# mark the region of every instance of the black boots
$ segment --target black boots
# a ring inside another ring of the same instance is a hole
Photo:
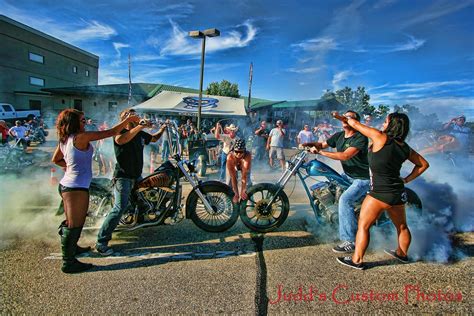
[[[77,242],[80,236],[83,227],[70,228],[62,226],[61,229],[62,234],[61,237],[61,247],[62,251],[63,265],[61,269],[65,273],[77,273],[85,271],[90,269],[94,266],[91,264],[83,263],[79,261],[75,258],[77,247]]]
[[[86,247],[82,247],[78,245],[77,244],[75,254],[76,256],[91,251],[91,247],[90,246]],[[60,225],[58,228],[58,233],[61,237],[63,234],[63,233],[62,229],[65,227],[67,228],[66,220],[64,220]],[[81,226],[81,232],[79,233],[79,237],[82,231],[82,227]]]

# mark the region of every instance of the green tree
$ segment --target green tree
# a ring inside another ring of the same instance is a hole
[[[386,115],[390,112],[390,108],[388,105],[380,104],[377,108],[373,114],[376,118],[382,118],[386,117]]]
[[[208,86],[206,90],[206,94],[213,95],[224,96],[233,97],[237,98],[240,97],[238,86],[237,84],[233,83],[230,82],[226,80],[222,80],[219,84],[219,82],[211,82]]]

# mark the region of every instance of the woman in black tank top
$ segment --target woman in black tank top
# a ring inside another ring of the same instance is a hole
[[[411,240],[411,235],[407,226],[404,203],[406,202],[406,194],[404,188],[404,184],[409,182],[421,175],[429,166],[428,162],[420,155],[408,146],[405,141],[409,131],[409,119],[407,115],[402,113],[392,113],[388,115],[383,125],[383,132],[367,126],[353,119],[342,117],[334,113],[335,118],[346,121],[349,125],[372,141],[372,145],[368,154],[371,184],[371,190],[364,200],[361,208],[356,239],[355,251],[352,257],[341,257],[337,259],[339,263],[357,269],[364,269],[363,257],[368,246],[370,238],[369,230],[383,211],[387,211],[397,230],[398,240],[398,246],[396,250],[385,250],[385,252],[403,262],[408,262],[407,253]],[[400,178],[400,172],[402,165],[407,159],[415,165],[412,171],[406,178]]]

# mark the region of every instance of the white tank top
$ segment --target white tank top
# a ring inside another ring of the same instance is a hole
[[[65,144],[59,142],[60,149],[63,153],[66,164],[66,171],[63,178],[61,179],[60,184],[66,187],[73,188],[89,188],[92,178],[92,164],[93,148],[92,144],[89,144],[88,149],[84,151],[75,148],[73,142],[75,135],[70,135]]]

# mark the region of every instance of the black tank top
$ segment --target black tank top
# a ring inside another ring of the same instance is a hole
[[[400,177],[400,170],[404,161],[408,159],[411,149],[406,143],[400,144],[396,142],[393,138],[387,138],[387,140],[383,147],[375,153],[370,148],[368,155],[370,174],[370,179],[371,191],[383,193],[393,193],[405,190],[403,181]]]

